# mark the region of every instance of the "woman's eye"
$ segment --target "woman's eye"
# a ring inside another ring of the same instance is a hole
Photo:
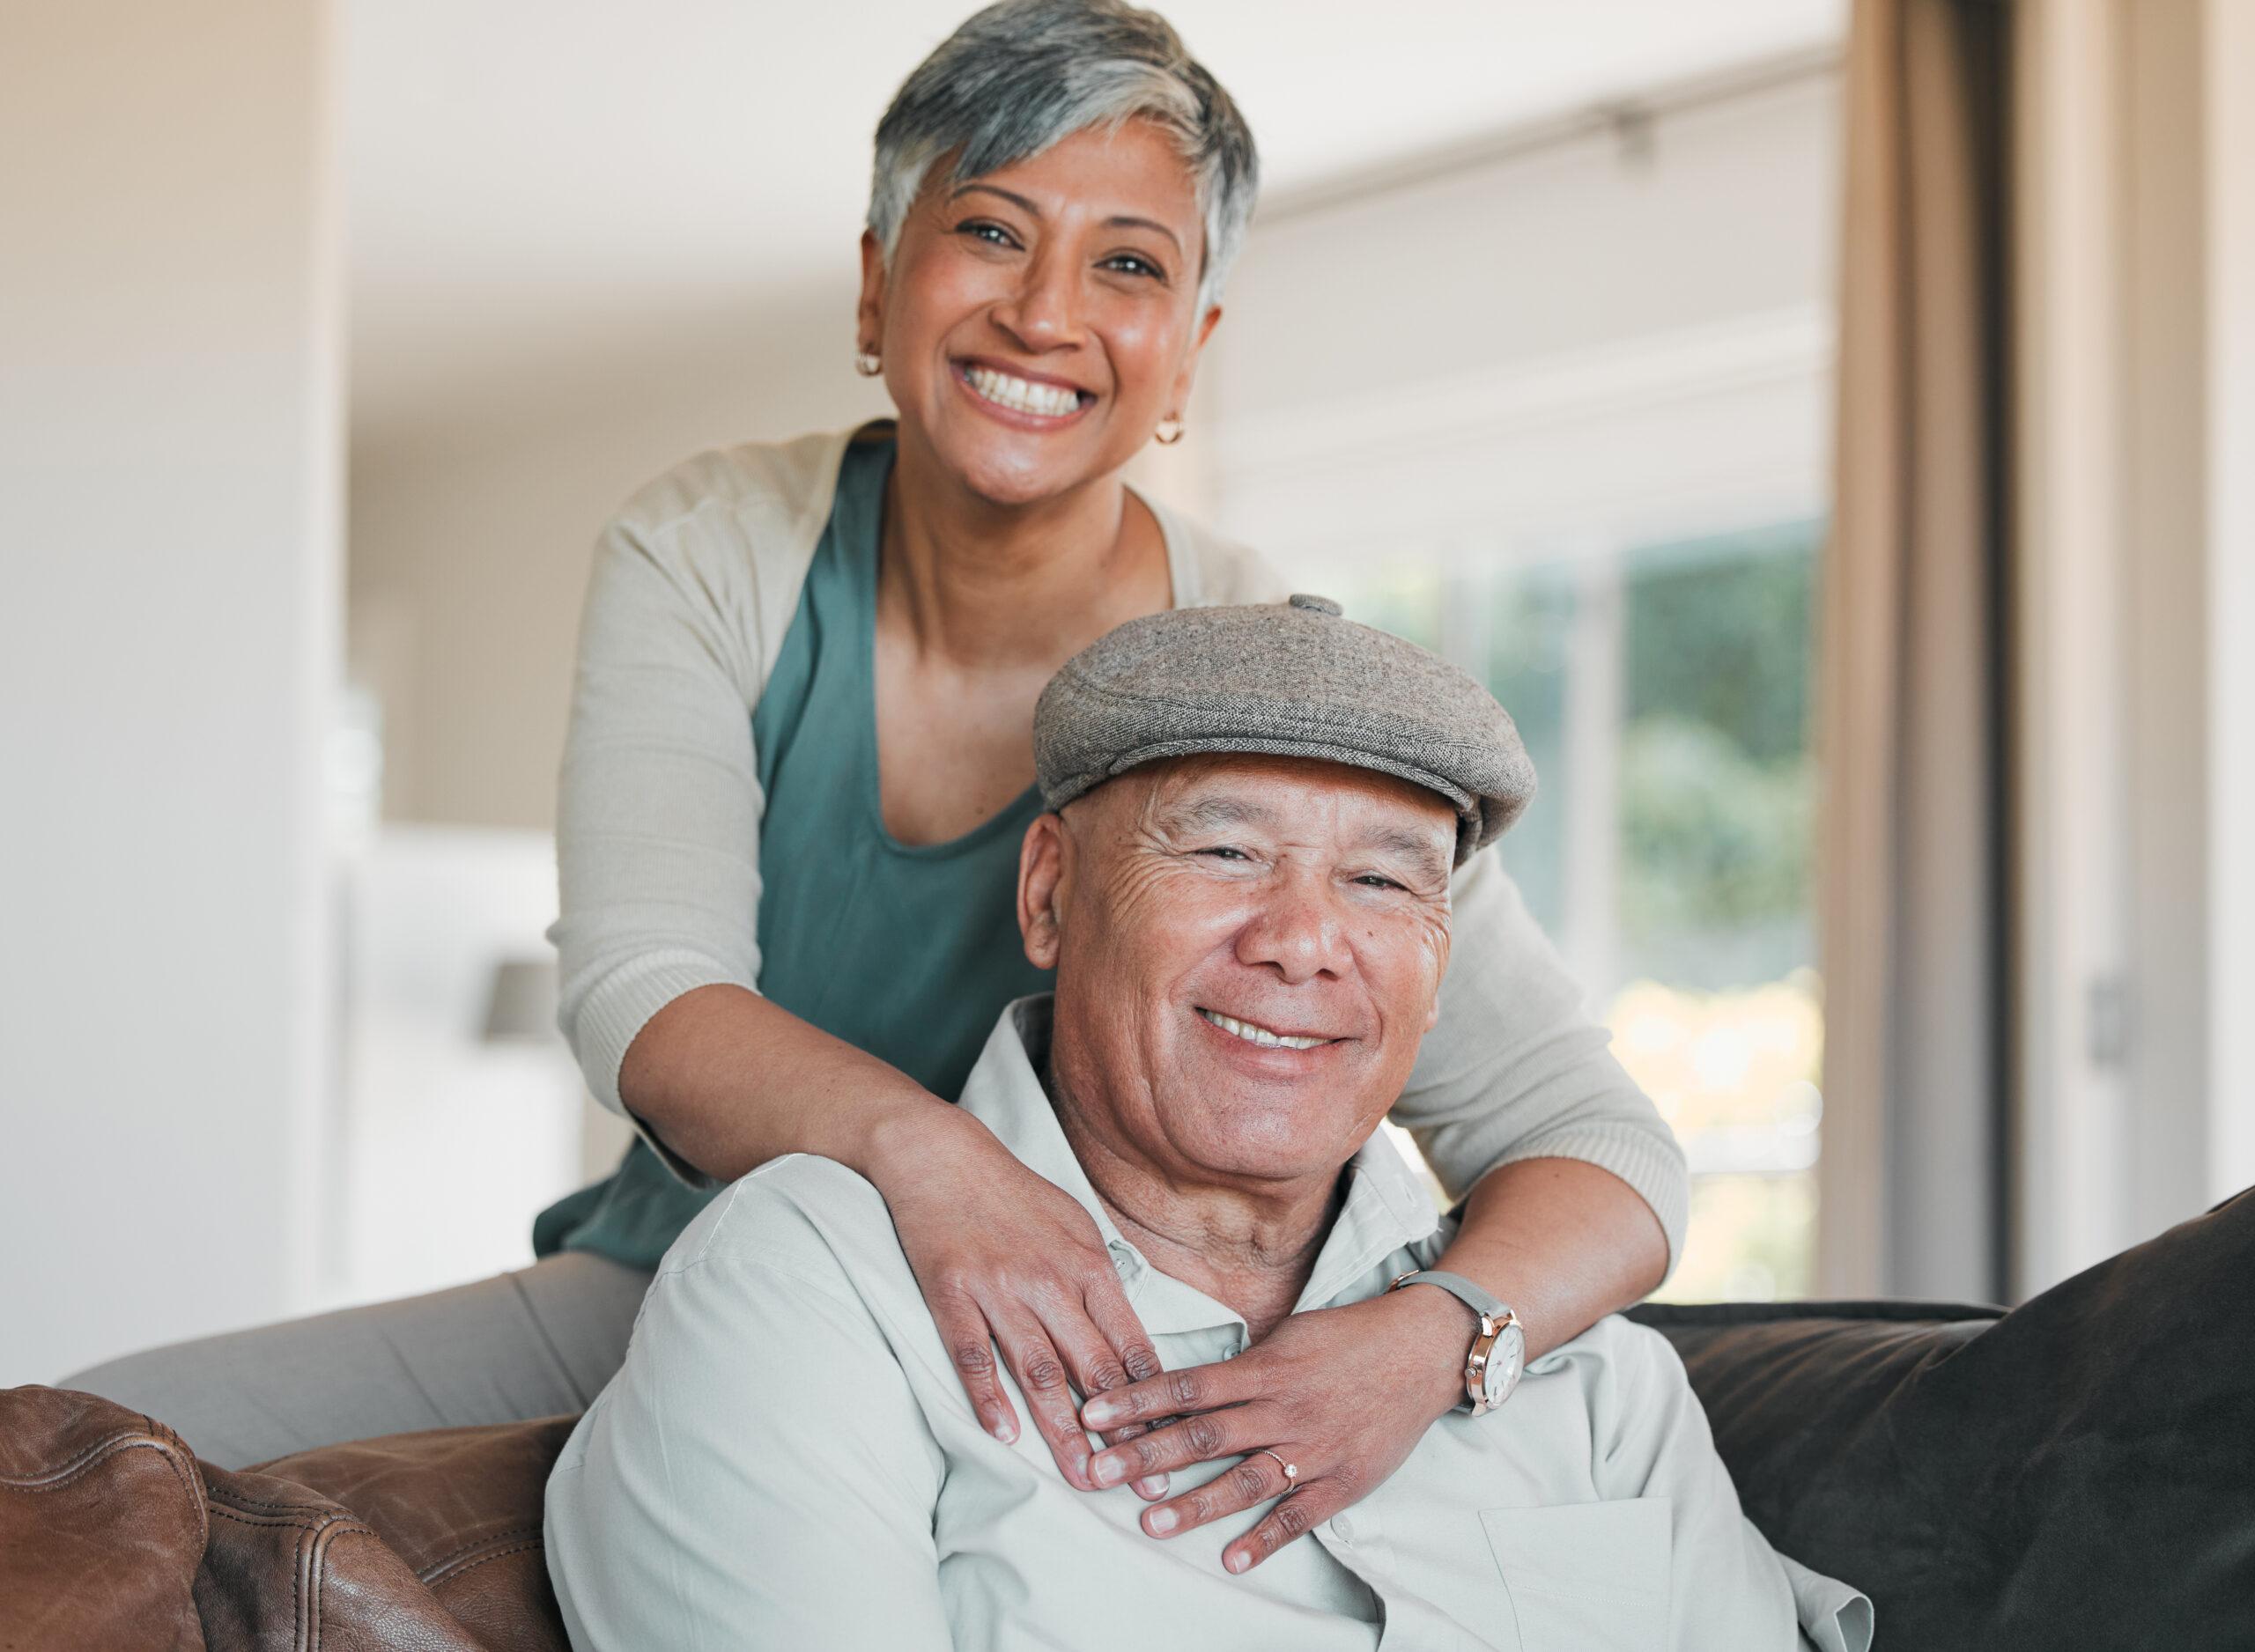
[[[1138,254],[1118,254],[1105,261],[1106,267],[1120,269],[1126,273],[1164,281],[1164,271],[1157,265]]]
[[[958,232],[999,246],[1015,246],[1015,238],[1002,226],[990,221],[972,220],[958,225]]]

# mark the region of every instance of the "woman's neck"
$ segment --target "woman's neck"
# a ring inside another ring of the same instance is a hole
[[[998,505],[974,494],[945,471],[928,449],[903,434],[887,489],[881,535],[877,603],[880,624],[909,639],[918,655],[976,669],[1021,664],[1054,665],[1128,618],[1163,609],[1172,601],[1165,545],[1157,521],[1113,472],[1052,499],[1024,506]]]
[[[1258,1191],[1224,1184],[1184,1186],[1116,1144],[1053,1079],[1050,1084],[1056,1116],[1096,1194],[1123,1235],[1163,1272],[1195,1287],[1237,1311],[1246,1321],[1250,1340],[1258,1340],[1290,1313],[1307,1281],[1338,1208],[1340,1179],[1335,1176]]]

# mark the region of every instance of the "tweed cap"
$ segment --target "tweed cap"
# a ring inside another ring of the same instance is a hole
[[[1280,604],[1174,609],[1122,623],[1067,662],[1042,691],[1033,720],[1038,779],[1045,802],[1054,810],[1119,774],[1158,759],[1200,753],[1270,754],[1321,759],[1395,775],[1438,793],[1458,810],[1458,865],[1510,827],[1534,793],[1534,771],[1510,716],[1472,675],[1401,638],[1344,618],[1336,601],[1303,594]]]

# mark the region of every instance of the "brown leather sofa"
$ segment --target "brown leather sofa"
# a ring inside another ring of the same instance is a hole
[[[203,1464],[164,1425],[87,1394],[33,1386],[0,1393],[0,1648],[8,1652],[567,1652],[568,1645],[547,1577],[540,1527],[544,1479],[573,1420],[397,1435],[326,1448],[233,1473]]]
[[[1891,1302],[1644,1307],[1633,1315],[1668,1335],[1684,1361],[1749,1516],[1782,1551],[1866,1589],[1875,1604],[1880,1645],[1947,1652],[2087,1648],[2255,1648],[2255,1191],[2058,1286],[2013,1311]],[[85,1394],[26,1387],[0,1393],[0,1652],[127,1652],[137,1648],[447,1652],[558,1652],[567,1645],[545,1571],[540,1523],[544,1479],[573,1420],[399,1435],[309,1451],[233,1474],[199,1463],[168,1428]]]

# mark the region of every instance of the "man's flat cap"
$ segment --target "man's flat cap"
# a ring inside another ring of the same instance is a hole
[[[1402,638],[1342,618],[1339,604],[1320,597],[1297,594],[1283,604],[1173,609],[1121,624],[1069,660],[1043,690],[1034,718],[1038,780],[1046,806],[1055,810],[1113,777],[1155,760],[1199,753],[1276,754],[1326,760],[1395,775],[1438,793],[1458,810],[1458,864],[1495,839],[1521,815],[1534,791],[1534,771],[1510,716],[1475,677]]]

